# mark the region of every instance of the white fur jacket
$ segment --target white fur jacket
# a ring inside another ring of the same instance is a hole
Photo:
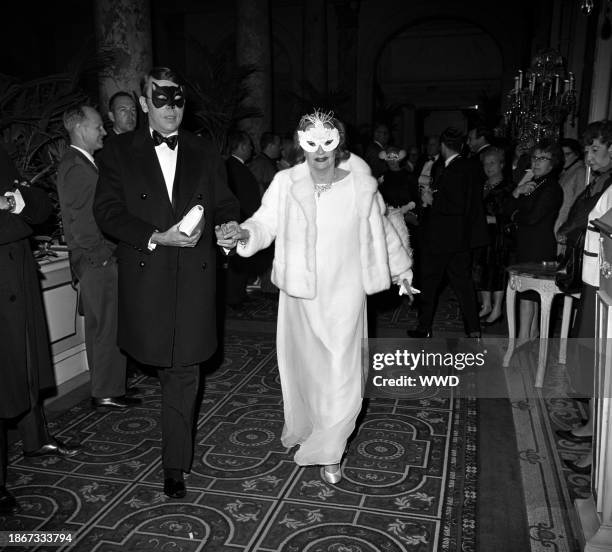
[[[268,246],[276,238],[272,275],[272,281],[282,290],[291,296],[308,299],[316,297],[315,245],[316,241],[316,206],[312,179],[306,165],[303,163],[277,173],[262,199],[262,205],[255,214],[240,225],[249,231],[250,237],[246,242],[238,245],[237,253],[245,258]],[[362,278],[365,293],[372,294],[389,288],[392,280],[397,283],[404,279],[412,283],[412,259],[404,248],[396,232],[384,215],[385,205],[377,189],[376,180],[369,176],[353,173],[352,178],[359,218],[359,235]]]

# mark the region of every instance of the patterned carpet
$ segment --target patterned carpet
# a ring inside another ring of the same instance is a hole
[[[23,459],[19,442],[10,451],[9,486],[23,507],[16,517],[0,519],[2,530],[69,530],[77,532],[77,540],[63,550],[84,551],[237,551],[337,552],[476,551],[476,485],[477,401],[467,399],[447,400],[432,396],[416,401],[370,400],[343,462],[345,478],[335,487],[324,482],[318,467],[298,468],[292,461],[293,451],[282,448],[279,438],[282,427],[282,407],[272,334],[227,332],[224,364],[206,377],[206,386],[198,421],[197,447],[193,469],[187,480],[188,494],[184,500],[169,500],[161,490],[159,403],[160,395],[156,379],[142,377],[138,384],[143,392],[144,404],[128,413],[94,412],[85,401],[53,421],[52,428],[61,438],[82,443],[82,451],[74,459]]]
[[[416,327],[418,315],[416,306],[410,305],[406,299],[398,296],[396,290],[384,292],[368,298],[368,306],[370,315],[376,317],[376,324],[377,328],[394,329],[410,329]],[[268,322],[276,320],[278,304],[277,295],[266,294],[254,289],[249,295],[249,300],[245,303],[238,307],[227,307],[227,317],[234,320]],[[434,321],[433,330],[437,335],[448,332],[463,332],[458,302],[450,289],[446,288],[441,297]],[[492,330],[498,329],[505,333],[505,326],[501,324]]]

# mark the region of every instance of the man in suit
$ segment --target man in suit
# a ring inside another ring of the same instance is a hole
[[[200,377],[200,364],[212,356],[217,347],[216,328],[216,260],[215,225],[236,220],[239,214],[238,203],[227,186],[225,167],[222,158],[211,143],[180,128],[185,108],[184,90],[179,76],[169,68],[155,67],[142,80],[140,106],[147,116],[147,123],[142,129],[122,135],[102,151],[100,158],[100,176],[94,207],[95,216],[102,230],[118,241],[117,256],[119,260],[119,346],[140,363],[158,367],[162,396],[162,464],[164,472],[164,491],[168,497],[179,498],[186,495],[183,473],[190,471],[193,455],[195,409]],[[184,215],[197,205],[204,206],[204,216],[192,234],[186,235],[177,228]]]
[[[77,454],[77,449],[67,447],[49,434],[39,396],[41,390],[54,388],[55,384],[37,266],[30,249],[28,238],[32,233],[31,224],[43,223],[51,213],[51,204],[44,191],[19,184],[19,175],[5,150],[0,147],[0,402],[0,514],[11,514],[19,507],[16,500],[6,487],[7,455],[7,420],[16,422],[22,441],[25,456],[56,456],[71,457]]]
[[[425,207],[422,220],[420,237],[421,243],[421,290],[418,329],[408,331],[409,337],[430,337],[437,303],[439,288],[442,283],[444,275],[448,276],[449,282],[457,297],[464,317],[466,335],[471,337],[480,336],[480,330],[475,292],[471,277],[471,234],[472,222],[470,218],[473,208],[474,197],[472,192],[474,175],[470,163],[459,155],[463,142],[463,137],[457,129],[449,127],[440,135],[441,153],[445,165],[436,182],[435,190],[426,191],[423,195]]]
[[[238,200],[240,207],[240,223],[254,214],[261,204],[261,198],[260,185],[251,171],[245,164],[251,157],[253,148],[250,136],[245,131],[237,131],[230,134],[228,141],[231,155],[226,162],[228,185]],[[226,300],[229,305],[236,306],[244,302],[247,298],[246,286],[250,275],[257,276],[257,264],[253,258],[244,258],[233,254],[228,261],[228,268],[226,276]]]
[[[57,183],[65,237],[70,253],[71,268],[80,285],[80,297],[85,320],[86,351],[91,379],[91,390],[92,404],[97,407],[124,409],[142,402],[138,399],[126,396],[126,360],[116,344],[118,303],[117,265],[114,255],[115,245],[105,238],[94,220],[93,203],[98,177],[98,170],[93,157],[94,153],[101,148],[106,133],[99,113],[90,106],[80,106],[64,112],[64,125],[70,137],[70,145],[59,164]]]
[[[468,133],[467,145],[470,151],[470,157],[480,160],[480,154],[484,152],[487,149],[491,147],[491,142],[493,138],[493,134],[492,130],[484,126],[478,126],[471,129]]]
[[[372,176],[378,179],[386,170],[386,162],[379,157],[380,153],[385,150],[390,140],[390,133],[388,125],[379,122],[374,128],[373,137],[373,141],[368,145],[364,154],[365,160],[370,167],[372,172]]]
[[[109,101],[109,106],[108,117],[113,124],[107,140],[111,137],[132,131],[136,128],[137,122],[136,102],[130,93],[123,91],[119,91],[112,95]]]

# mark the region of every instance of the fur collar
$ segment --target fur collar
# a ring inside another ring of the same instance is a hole
[[[314,220],[316,208],[315,198],[313,189],[314,185],[307,166],[306,161],[289,169],[288,169],[290,181],[290,193],[299,205],[303,212],[307,220]],[[358,176],[351,172],[352,180],[352,184],[356,199],[356,203],[358,211],[358,215],[363,218],[367,218],[370,214],[373,200],[376,196],[377,188],[377,181],[372,177],[360,174]]]

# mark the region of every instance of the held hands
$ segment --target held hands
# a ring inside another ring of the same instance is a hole
[[[195,247],[200,239],[203,230],[199,227],[195,230],[191,236],[189,237],[179,231],[178,228],[179,224],[177,223],[164,232],[154,232],[151,238],[152,242],[159,245],[174,247]]]
[[[217,244],[222,247],[228,249],[232,249],[237,246],[238,241],[244,240],[248,240],[250,235],[248,231],[244,229],[242,229],[236,221],[231,221],[215,227],[215,232],[217,239]]]

